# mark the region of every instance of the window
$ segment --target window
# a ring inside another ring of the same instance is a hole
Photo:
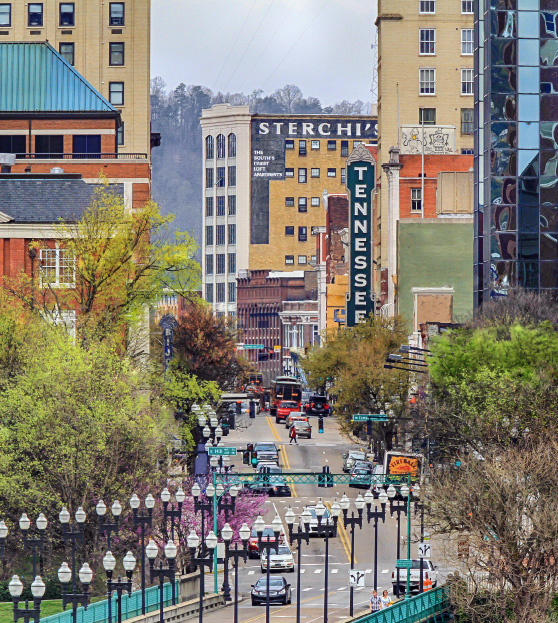
[[[232,216],[232,215],[236,215],[236,195],[229,195],[228,198],[228,214]]]
[[[26,137],[23,135],[0,135],[0,153],[9,153],[19,155],[17,154],[25,155],[26,151]]]
[[[342,184],[346,184],[346,169],[344,168],[343,167],[340,171],[340,180]]]
[[[471,148],[462,148],[461,150],[461,154],[464,155],[474,155],[474,150]]]
[[[0,27],[11,27],[11,4],[3,3],[0,6]]]
[[[419,95],[435,95],[436,89],[436,69],[419,69]]]
[[[294,178],[294,168],[286,168],[285,171],[285,177],[288,178]]]
[[[336,177],[336,169],[334,168],[328,168],[327,175],[329,177]]]
[[[71,27],[75,26],[75,7],[74,3],[67,3],[61,2],[59,6],[59,26],[64,27]]]
[[[119,106],[124,106],[124,82],[109,82],[109,102],[114,105]]]
[[[411,211],[415,212],[418,211],[420,212],[422,208],[422,199],[421,201],[422,189],[420,188],[411,188]]]
[[[436,123],[436,108],[419,108],[419,124],[432,125]]]
[[[214,258],[213,254],[206,254],[205,263],[205,270],[206,274],[210,275],[213,274],[214,266]]]
[[[121,122],[120,126],[117,129],[117,144],[120,146],[125,144],[125,123]]]
[[[303,139],[302,139],[300,140],[299,141],[299,155],[306,155],[307,153],[307,141]]]
[[[334,140],[328,140],[327,147],[328,145],[328,150],[336,150],[337,146],[337,142]]]
[[[436,30],[435,29],[419,29],[419,55],[435,55]]]
[[[305,197],[299,197],[298,200],[298,211],[301,212],[307,212],[307,198]]]
[[[213,197],[206,197],[206,217],[211,217],[213,216],[214,206],[214,202]]]
[[[301,183],[306,183],[307,181],[307,169],[305,168],[299,168],[298,171],[298,182]]]
[[[294,197],[286,197],[285,199],[285,203],[286,207],[294,207],[295,204]]]
[[[461,135],[473,135],[473,127],[474,119],[473,117],[474,113],[474,109],[470,108],[461,108]]]
[[[285,148],[288,149],[293,149],[294,151],[294,140],[290,139],[286,139],[285,144]]]
[[[40,154],[47,158],[59,156],[64,153],[63,142],[63,135],[35,135],[35,153]]]
[[[317,256],[315,255],[311,255],[310,258],[310,263],[315,264],[316,264],[317,258]]]
[[[234,282],[229,282],[228,285],[228,296],[229,302],[236,302],[236,283]]]
[[[206,168],[206,188],[211,188],[213,187],[214,179],[214,169],[212,168]]]
[[[206,139],[205,143],[206,151],[206,159],[213,159],[214,157],[214,140],[213,136],[207,136]]]
[[[298,263],[299,265],[303,265],[307,264],[307,256],[305,255],[299,255],[298,258]]]
[[[311,143],[311,149],[314,150],[319,150],[320,148],[320,141],[318,140],[312,140]]]
[[[213,238],[213,226],[209,225],[207,225],[205,229],[205,240],[206,246],[212,246],[214,241]]]
[[[314,207],[319,207],[320,205],[320,198],[318,197],[312,197],[311,200],[311,206]]]
[[[236,225],[234,224],[229,224],[228,227],[228,244],[231,245],[235,245],[236,243]]]
[[[213,303],[213,284],[206,284],[205,289],[205,300],[210,303]]]
[[[216,274],[225,274],[225,269],[226,267],[225,262],[225,258],[226,258],[225,254],[217,254],[216,257]]]
[[[216,286],[216,302],[219,303],[225,302],[225,283],[217,283]]]
[[[43,3],[28,3],[28,27],[43,27]]]
[[[285,263],[286,265],[290,265],[294,264],[294,255],[285,255]]]
[[[92,155],[99,155],[101,152],[101,135],[73,135],[72,144],[73,142],[73,154]]]
[[[217,199],[217,206],[216,215],[219,216],[225,216],[225,196],[219,196],[215,199]]]
[[[474,0],[461,0],[461,13],[464,14],[472,14],[474,11]]]
[[[345,140],[341,140],[341,156],[344,157],[348,157],[349,153],[349,141]]]
[[[224,245],[225,243],[225,225],[217,225],[216,230],[216,244],[219,245]]]
[[[52,287],[72,287],[75,283],[75,260],[68,249],[40,249],[39,259],[40,263],[40,275],[42,287],[48,285]]]
[[[236,273],[236,254],[234,253],[228,253],[228,274],[232,274]]]
[[[299,226],[298,229],[298,240],[302,242],[307,241],[307,227],[305,226]]]
[[[320,169],[318,168],[311,168],[311,177],[314,178],[319,178],[320,176]]]
[[[69,64],[73,66],[75,63],[75,44],[69,42],[59,43],[59,50],[60,54],[65,61]]]
[[[215,182],[216,187],[224,187],[225,185],[225,167],[217,167],[216,172],[216,184]]]
[[[125,2],[110,2],[109,5],[109,26],[125,26]]]
[[[294,236],[294,226],[286,226],[285,229],[285,235],[288,236]]]
[[[436,11],[436,4],[435,0],[419,0],[419,12],[422,13],[435,13]]]
[[[236,166],[229,166],[228,169],[228,185],[231,186],[236,186]]]
[[[225,158],[225,147],[226,143],[224,135],[221,134],[217,136],[217,158]]]
[[[461,55],[473,55],[473,29],[461,29]]]
[[[109,45],[109,54],[110,52],[109,61],[109,66],[124,66],[124,43],[111,42]]]
[[[232,133],[228,135],[228,158],[232,158],[236,157],[236,134]]]
[[[461,69],[461,95],[473,95],[473,69]]]

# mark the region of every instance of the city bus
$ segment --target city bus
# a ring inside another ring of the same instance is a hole
[[[300,410],[302,403],[302,384],[300,380],[294,377],[286,376],[279,376],[271,383],[270,414],[272,417],[276,416],[277,407],[281,401],[293,401],[297,403]]]

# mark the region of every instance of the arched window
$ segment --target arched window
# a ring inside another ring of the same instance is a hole
[[[206,159],[213,159],[214,157],[214,140],[213,136],[210,135],[206,137]]]
[[[236,157],[236,134],[232,133],[228,135],[228,156],[229,158]]]
[[[217,136],[217,158],[225,158],[225,136],[221,134]]]

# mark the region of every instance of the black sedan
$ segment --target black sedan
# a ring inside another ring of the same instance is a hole
[[[281,603],[285,605],[291,604],[291,586],[283,576],[274,576],[269,578],[269,597],[270,603]],[[251,597],[252,605],[265,604],[267,599],[267,576],[263,576],[252,586]]]

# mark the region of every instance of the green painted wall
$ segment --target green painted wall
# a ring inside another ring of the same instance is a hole
[[[472,314],[473,302],[473,222],[451,222],[432,219],[427,221],[399,222],[398,229],[398,312],[404,316],[412,330],[414,307],[414,298],[411,291],[413,287],[453,287],[453,322],[459,322]]]

